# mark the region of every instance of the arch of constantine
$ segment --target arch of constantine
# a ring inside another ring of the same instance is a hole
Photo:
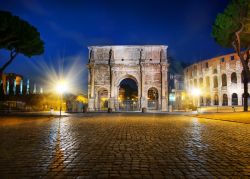
[[[88,47],[89,51],[89,60],[88,67],[89,71],[88,78],[88,97],[89,101],[88,108],[89,111],[95,111],[106,110],[110,108],[114,111],[139,111],[143,108],[146,108],[150,110],[167,111],[168,101],[168,81],[167,74],[168,70],[167,55],[167,46],[161,45],[152,45],[136,46],[130,45],[132,46],[92,46]]]

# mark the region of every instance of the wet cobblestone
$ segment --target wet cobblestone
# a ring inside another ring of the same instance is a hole
[[[33,178],[43,177],[48,178],[138,178],[157,178],[182,177],[189,178],[214,177],[250,177],[250,124],[244,124],[221,121],[216,121],[183,116],[172,115],[136,114],[94,114],[85,116],[77,116],[65,117],[60,120],[43,118],[31,119],[12,118],[8,119],[1,119],[0,124],[0,174],[1,178],[20,178],[24,177]]]

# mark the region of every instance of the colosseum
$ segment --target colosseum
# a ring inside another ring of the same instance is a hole
[[[239,106],[243,105],[243,91],[242,72],[243,68],[241,64],[240,60],[237,54],[233,53],[234,54],[229,54],[202,61],[191,65],[184,69],[184,79],[185,87],[189,97],[194,105],[201,106]],[[191,94],[195,92],[198,93],[199,90],[199,94]],[[248,97],[248,104],[250,101]],[[249,90],[250,84],[248,88]]]

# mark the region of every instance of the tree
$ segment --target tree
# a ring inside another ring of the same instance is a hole
[[[212,29],[212,35],[217,43],[224,47],[229,48],[233,48],[239,57],[243,67],[244,99],[244,111],[248,111],[248,83],[250,79],[249,63],[250,51],[249,53],[250,47],[250,0],[232,0],[226,8],[223,13],[218,14]]]
[[[0,11],[0,49],[4,49],[8,51],[9,51],[10,54],[8,60],[0,68],[0,79],[2,79],[2,75],[4,71],[11,63],[15,58],[18,54],[22,54],[25,56],[29,57],[42,54],[44,51],[44,43],[40,38],[40,34],[35,27],[34,27],[27,22],[23,20],[16,16],[14,16],[9,12],[4,11]]]

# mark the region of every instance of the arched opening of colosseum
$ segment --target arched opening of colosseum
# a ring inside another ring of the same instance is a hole
[[[232,106],[238,105],[238,95],[235,93],[233,93],[232,96]]]
[[[203,78],[201,78],[200,77],[199,82],[200,87],[203,87]]]
[[[204,101],[203,96],[200,96],[200,105],[203,106],[204,106]]]
[[[231,75],[231,83],[237,83],[237,77],[236,72],[233,72]]]
[[[206,87],[209,88],[210,86],[210,79],[207,75],[206,80]]]
[[[228,98],[227,94],[223,94],[223,100],[222,105],[224,106],[228,106]]]
[[[197,79],[194,79],[194,87],[197,87]]]
[[[158,99],[158,95],[159,97],[158,92],[158,90],[156,88],[152,87],[148,90],[148,109],[155,110],[159,109],[158,108],[158,102],[159,104]]]
[[[193,88],[193,83],[191,79],[190,82],[190,88]]]
[[[119,110],[126,111],[134,111],[138,110],[138,86],[136,81],[134,80],[136,79],[129,78],[125,78],[120,82],[119,89],[119,98],[118,96],[119,102]]]
[[[210,106],[211,104],[211,97],[208,95],[206,98],[206,106]]]
[[[214,105],[219,105],[219,101],[218,96],[216,93],[214,96]]]
[[[222,74],[222,86],[227,86],[227,78],[226,74]]]
[[[216,76],[213,77],[214,88],[218,88],[218,77]]]
[[[97,104],[98,108],[98,110],[107,110],[108,108],[108,90],[104,88],[101,88],[98,92],[98,98],[97,98],[98,100]]]

